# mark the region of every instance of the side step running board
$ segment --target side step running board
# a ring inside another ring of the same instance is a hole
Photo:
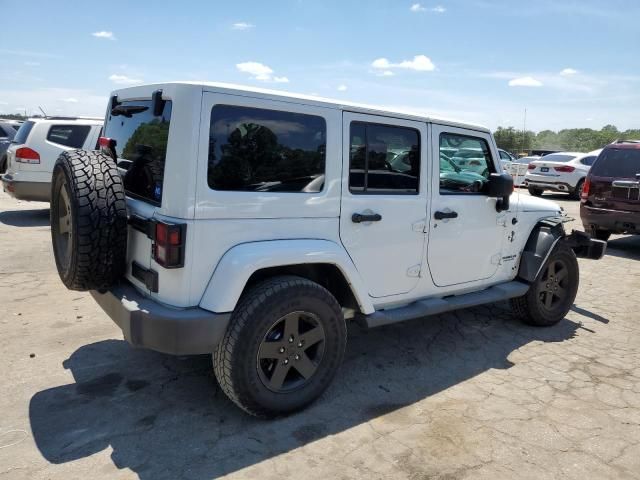
[[[507,300],[526,294],[530,286],[526,282],[512,281],[496,285],[481,291],[442,298],[436,298],[420,300],[405,306],[386,310],[380,310],[368,315],[356,314],[357,323],[367,328],[372,328],[442,313],[454,310]]]

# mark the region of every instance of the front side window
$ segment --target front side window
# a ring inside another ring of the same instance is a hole
[[[316,193],[322,191],[324,184],[326,153],[326,120],[319,116],[283,111],[227,105],[216,105],[212,108],[210,125],[208,167],[208,184],[213,190],[230,191],[295,193],[293,192]]]
[[[492,159],[488,143],[485,139],[476,137],[449,133],[441,133],[440,138],[439,155],[440,175],[440,193],[468,193],[481,192],[487,183],[489,176],[494,170]]]
[[[394,194],[417,194],[419,190],[420,158],[420,136],[418,131],[412,128],[359,122],[352,122],[350,130],[350,159],[349,188],[352,193],[363,194],[389,193]]]
[[[118,167],[126,170],[123,180],[126,192],[132,196],[156,205],[161,205],[166,156],[172,110],[172,100],[166,100],[162,113],[158,116],[154,116],[152,101],[148,100],[123,101],[109,111],[103,135],[114,142],[114,154],[117,158]]]
[[[90,126],[82,125],[52,125],[49,129],[46,139],[50,142],[73,148],[82,148],[91,128]]]

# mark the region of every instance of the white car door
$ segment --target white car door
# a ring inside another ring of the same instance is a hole
[[[490,198],[483,192],[489,173],[500,172],[497,160],[496,149],[489,133],[475,131],[434,124],[432,130],[432,158],[439,158],[439,162],[435,162],[432,188],[429,237],[427,258],[433,281],[438,286],[446,286],[488,279],[495,274],[501,260],[502,243],[505,235],[505,212],[496,212],[496,198]],[[481,174],[460,168],[452,159],[455,155],[455,149],[480,148],[483,154],[486,170]]]
[[[361,275],[372,297],[382,297],[410,292],[417,284],[420,275],[424,242],[427,200],[427,162],[428,140],[426,123],[368,115],[343,112],[343,176],[340,227],[341,240]]]

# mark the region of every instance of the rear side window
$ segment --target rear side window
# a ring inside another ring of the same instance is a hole
[[[640,174],[640,149],[622,149],[608,148],[603,151],[597,159],[590,172],[594,175],[604,177],[612,177],[635,178],[637,174]]]
[[[350,129],[350,157],[349,190],[355,194],[417,194],[419,189],[420,159],[420,136],[418,131],[412,128],[359,122],[352,122]]]
[[[127,171],[124,175],[124,184],[126,192],[130,195],[156,205],[161,205],[166,155],[172,108],[171,100],[166,100],[162,114],[158,116],[153,116],[153,108],[151,100],[124,101],[109,112],[104,129],[104,136],[114,141],[118,166]]]
[[[13,140],[16,144],[25,144],[32,129],[36,122],[30,121],[25,121],[20,127],[17,132]]]
[[[82,125],[52,125],[49,129],[46,139],[50,142],[73,148],[82,148],[91,128],[90,126]]]
[[[208,184],[212,189],[225,191],[266,192],[302,192],[309,193],[320,192],[324,185],[326,145],[326,121],[320,116],[273,110],[225,105],[217,105],[212,108],[210,125],[208,167]]]
[[[584,165],[589,166],[593,165],[594,162],[597,157],[595,156],[587,156],[589,157],[584,157],[584,158],[580,160],[580,163]]]

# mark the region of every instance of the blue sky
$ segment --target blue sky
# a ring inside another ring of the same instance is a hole
[[[523,111],[527,107],[527,127],[535,130],[580,127],[598,128],[610,123],[622,129],[640,128],[640,63],[637,58],[640,41],[640,3],[636,0],[539,0],[535,1],[481,0],[387,0],[349,1],[287,0],[219,2],[215,1],[77,1],[55,2],[34,0],[17,3],[0,0],[1,11],[11,8],[10,18],[3,18],[3,44],[0,50],[0,112],[25,111],[35,115],[40,104],[49,114],[103,114],[110,91],[130,84],[171,80],[211,80],[258,86],[398,108],[492,126],[523,126]]]

